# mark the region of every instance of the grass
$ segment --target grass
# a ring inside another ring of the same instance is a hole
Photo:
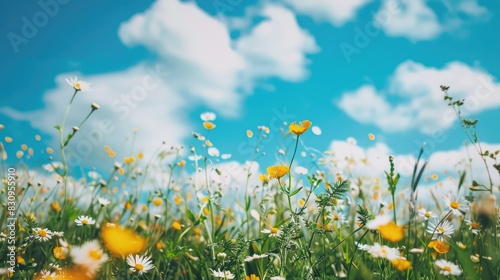
[[[182,147],[162,147],[147,160],[142,152],[133,151],[119,161],[111,146],[100,147],[115,162],[103,176],[95,170],[79,178],[68,163],[66,151],[72,144],[72,140],[99,106],[94,103],[78,127],[73,127],[67,133],[66,118],[73,102],[78,102],[78,95],[88,85],[76,79],[70,81],[75,91],[60,125],[55,126],[59,134],[59,161],[54,160],[53,149],[48,147],[41,152],[48,157],[39,167],[28,166],[21,160],[15,165],[6,159],[13,153],[20,159],[28,159],[35,153],[27,144],[15,153],[12,138],[4,135],[5,142],[0,142],[0,173],[3,183],[1,198],[5,210],[0,216],[2,223],[1,252],[0,273],[2,279],[317,279],[496,279],[500,278],[498,190],[492,178],[499,169],[496,157],[500,151],[484,151],[475,128],[478,121],[464,118],[459,111],[464,101],[456,101],[448,93],[449,87],[442,86],[445,102],[454,109],[470,143],[483,160],[489,178],[471,178],[466,169],[458,171],[458,178],[453,178],[453,191],[442,197],[422,182],[428,163],[423,157],[424,146],[415,162],[411,182],[401,183],[397,163],[392,156],[388,158],[385,177],[370,177],[350,172],[352,164],[361,164],[353,158],[339,159],[333,152],[311,159],[310,170],[297,169],[296,156],[303,143],[301,136],[310,132],[311,121],[285,124],[281,132],[273,132],[261,125],[256,133],[247,130],[247,136],[256,138],[255,155],[233,175],[218,162],[220,156],[205,132],[216,128],[210,115],[204,115],[204,133],[193,133],[199,144],[185,152]],[[281,133],[291,150],[278,152],[286,159],[260,175],[258,165],[259,143],[271,133]],[[440,186],[437,175],[432,175],[436,189]],[[346,166],[336,167],[341,160],[348,162]]]

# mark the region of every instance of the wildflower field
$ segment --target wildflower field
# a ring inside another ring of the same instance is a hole
[[[443,184],[435,173],[427,177],[429,163],[423,156],[426,146],[422,147],[414,164],[411,180],[401,185],[397,162],[393,156],[387,157],[385,177],[354,176],[350,170],[355,163],[370,166],[370,162],[347,159],[348,164],[340,167],[336,151],[318,152],[307,167],[295,165],[297,159],[311,152],[301,137],[313,131],[311,120],[300,120],[282,124],[280,131],[272,131],[266,126],[240,131],[255,140],[254,157],[249,159],[240,173],[234,174],[220,168],[219,159],[227,159],[230,155],[221,155],[209,136],[217,133],[215,113],[201,114],[200,130],[192,133],[199,145],[190,147],[171,147],[165,142],[154,155],[144,155],[139,147],[121,158],[108,145],[99,148],[116,163],[103,171],[90,171],[78,178],[65,153],[72,144],[73,137],[84,130],[84,124],[101,106],[89,103],[89,112],[78,127],[65,124],[67,116],[80,94],[89,94],[90,85],[75,78],[68,80],[68,92],[73,91],[66,113],[55,127],[60,135],[60,146],[44,148],[45,159],[39,167],[31,168],[25,163],[37,152],[28,143],[20,145],[7,135],[8,127],[0,126],[2,140],[0,144],[2,188],[1,279],[357,279],[498,279],[500,275],[498,186],[493,183],[500,169],[497,159],[498,151],[483,150],[475,129],[477,121],[463,118],[460,112],[463,101],[454,99],[447,86],[441,86],[444,101],[453,108],[469,142],[471,152],[479,153],[489,178],[475,178],[465,168],[443,180],[453,186],[450,192],[440,193]],[[282,135],[287,148],[278,150],[283,159],[275,165],[258,168],[260,142],[273,133]],[[435,187],[422,190],[422,181],[436,181]],[[7,164],[8,159],[18,157],[18,164]],[[237,181],[229,178],[238,175]]]

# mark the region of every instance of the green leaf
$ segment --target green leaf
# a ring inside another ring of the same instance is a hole
[[[193,224],[197,225],[198,223],[198,222],[195,217],[193,213],[186,207],[186,214],[189,219]]]
[[[460,178],[458,186],[458,190],[459,192],[465,180],[466,172],[464,171],[460,174]]]
[[[303,187],[301,187],[293,191],[290,195],[290,197],[291,197],[298,193]]]

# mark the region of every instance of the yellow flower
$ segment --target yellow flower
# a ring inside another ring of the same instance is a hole
[[[51,204],[51,206],[50,206],[53,211],[58,212],[61,210],[61,209],[57,201],[53,201]]]
[[[53,149],[49,147],[48,148],[47,146],[46,151],[48,154],[52,154],[53,153]]]
[[[182,167],[186,165],[186,161],[184,160],[182,160],[176,164],[181,167]]]
[[[4,127],[4,125],[2,124],[0,124],[0,129],[1,131]]]
[[[260,280],[260,277],[259,277],[254,274],[249,275],[251,276],[246,276],[245,280]]]
[[[217,126],[213,123],[208,121],[205,121],[203,124],[204,128],[208,130],[211,130],[215,128]]]
[[[6,143],[10,143],[14,140],[10,137],[7,137],[6,135],[5,140]]]
[[[277,179],[278,179],[286,175],[289,171],[289,167],[288,167],[284,165],[278,165],[274,166],[271,166],[267,168],[267,172],[269,175],[270,179],[276,178]]]
[[[142,152],[139,152],[137,156],[138,159],[143,159],[144,155]]]
[[[432,240],[428,245],[428,248],[431,248],[435,250],[431,254],[434,259],[439,255],[437,254],[445,254],[449,251],[450,247],[451,246],[444,241],[441,241],[437,239],[436,240]]]
[[[176,230],[180,231],[182,228],[182,226],[179,222],[175,221],[172,223],[172,227]]]
[[[22,144],[21,147],[22,150],[25,151],[29,148],[28,147],[26,144]]]
[[[313,123],[307,120],[302,121],[304,122],[300,122],[297,125],[295,121],[290,124],[289,128],[290,132],[296,135],[300,135],[307,131],[311,125]]]
[[[265,184],[269,182],[269,178],[267,174],[260,174],[259,177],[260,180]]]
[[[53,253],[55,258],[62,260],[67,258],[69,252],[68,248],[63,247],[59,246],[53,249]]]
[[[405,259],[395,259],[391,261],[391,263],[397,270],[402,271],[409,269],[411,266],[411,262]]]
[[[373,140],[371,141],[375,140],[375,135],[371,133],[370,132],[368,136],[369,140]]]
[[[378,226],[378,230],[383,238],[389,241],[394,242],[398,242],[402,240],[404,236],[404,230],[402,226],[398,226],[397,224],[392,221],[388,223],[389,224]]]
[[[17,263],[20,264],[24,265],[26,264],[24,258],[22,256],[18,255],[17,258]]]
[[[118,256],[125,256],[130,254],[134,254],[142,252],[146,248],[147,242],[135,232],[133,230],[125,228],[105,226],[101,232],[101,236],[104,243],[106,247],[113,255]]]
[[[253,132],[251,130],[247,130],[246,133],[246,134],[248,138],[252,138],[253,136]]]
[[[134,162],[135,161],[135,157],[133,156],[129,156],[131,157],[125,157],[124,159],[124,163],[129,164]]]

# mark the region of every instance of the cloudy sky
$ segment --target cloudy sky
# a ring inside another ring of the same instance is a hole
[[[38,148],[39,162],[46,162],[43,147],[57,145],[57,131],[52,127],[60,122],[72,93],[65,79],[75,76],[92,84],[93,91],[78,93],[66,124],[76,126],[89,111],[91,102],[97,102],[101,107],[85,125],[74,145],[87,141],[92,143],[90,152],[81,156],[83,167],[89,167],[103,153],[105,144],[111,146],[121,158],[139,149],[150,155],[164,141],[169,145],[194,145],[192,131],[205,132],[199,114],[209,111],[216,113],[216,129],[210,132],[210,138],[221,152],[232,155],[231,159],[241,163],[250,158],[252,142],[246,136],[247,128],[256,132],[259,125],[270,127],[272,136],[261,148],[268,153],[261,164],[271,164],[277,161],[281,139],[278,130],[283,122],[307,119],[322,130],[320,135],[309,133],[302,137],[307,146],[322,151],[333,149],[342,154],[386,159],[387,154],[411,156],[425,142],[438,170],[452,169],[456,161],[468,154],[463,144],[466,137],[446,105],[439,87],[442,83],[451,86],[449,93],[457,99],[465,99],[464,113],[479,119],[478,134],[487,147],[494,149],[499,147],[498,120],[500,116],[500,76],[498,27],[500,23],[500,4],[496,1],[460,0],[431,1],[311,0],[252,1],[232,0],[189,1],[169,0],[144,1],[95,1],[43,0],[2,4],[1,15],[1,80],[0,124],[5,126],[0,136],[7,148],[16,151],[24,143],[34,143],[34,135],[42,135]],[[134,128],[138,130],[133,147],[130,137]],[[5,144],[4,136],[12,137],[13,143]],[[375,134],[375,141],[368,138],[370,133]]]

